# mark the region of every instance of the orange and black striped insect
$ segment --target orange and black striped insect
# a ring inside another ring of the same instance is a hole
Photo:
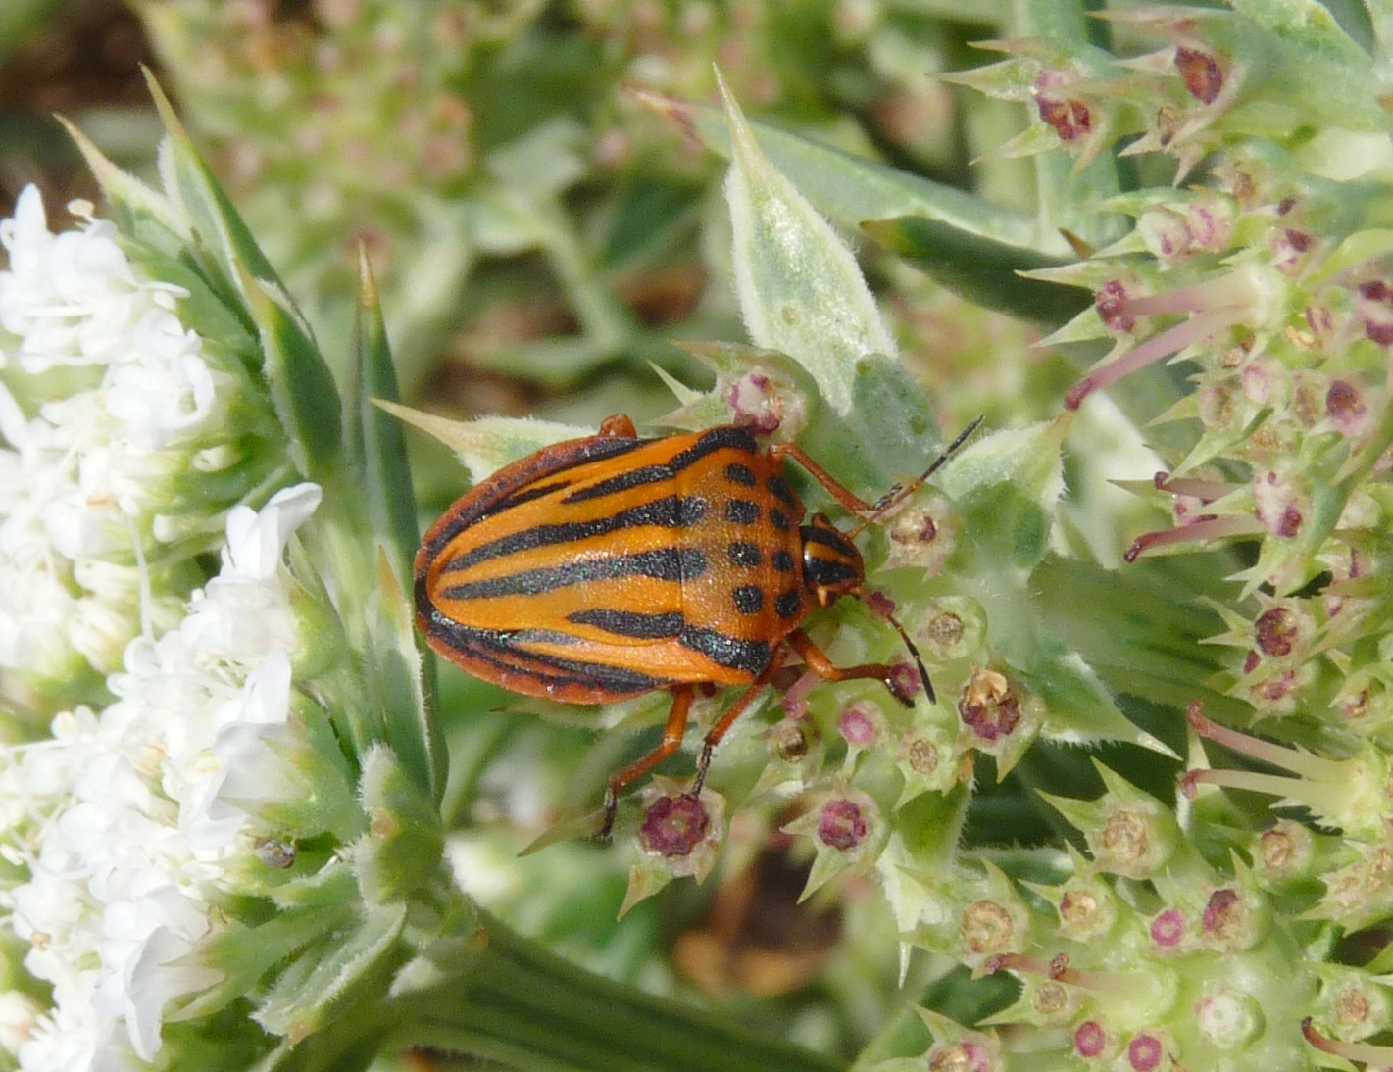
[[[414,563],[418,622],[432,648],[476,676],[521,694],[578,704],[607,704],[663,688],[674,698],[661,745],[609,779],[603,836],[613,827],[619,791],[674,753],[681,744],[696,685],[748,686],[707,733],[691,793],[700,793],[715,746],[768,684],[790,649],[824,680],[879,679],[906,706],[914,704],[888,663],[836,667],[800,627],[811,612],[843,596],[867,597],[864,561],[851,538],[918,488],[973,433],[980,417],[911,485],[892,489],[874,506],[852,494],[796,445],[780,443],[763,449],[750,428],[739,424],[654,439],[639,438],[629,417],[617,416],[605,420],[598,435],[555,444],[500,470],[456,502],[427,533]],[[783,475],[785,458],[800,464],[842,506],[865,519],[851,534],[844,534],[822,513],[803,525],[804,506]],[[899,623],[889,618],[916,661],[930,700],[933,692],[916,649]]]

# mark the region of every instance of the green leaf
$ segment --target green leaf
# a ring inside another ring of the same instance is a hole
[[[374,399],[399,402],[397,379],[374,280],[365,250],[360,249],[359,304],[354,333],[354,373],[348,392],[350,413],[344,427],[351,463],[358,469],[373,534],[388,550],[389,561],[401,591],[410,588],[411,566],[420,538],[411,472],[400,422],[373,404]]]
[[[910,261],[932,278],[977,305],[1052,326],[1063,324],[1091,305],[1091,295],[1078,289],[1020,276],[1020,272],[1065,266],[1070,261],[1041,254],[1034,250],[985,238],[944,222],[921,217],[865,221],[861,227],[881,245]]]
[[[197,1019],[211,1015],[227,1004],[251,992],[273,967],[331,930],[344,926],[353,914],[351,902],[344,902],[278,912],[274,917],[255,927],[248,927],[234,920],[199,947],[196,956],[199,962],[219,971],[224,976],[217,985],[165,1013],[168,1022]]]
[[[808,369],[818,384],[822,397],[833,411],[845,415],[852,406],[852,381],[857,365],[871,353],[894,355],[897,349],[852,254],[812,206],[764,156],[737,104],[721,84],[732,134],[733,158],[725,186],[732,227],[734,272],[740,307],[750,337],[757,345],[786,353]]]
[[[763,122],[753,121],[747,127],[770,162],[821,212],[843,228],[855,229],[863,219],[920,216],[941,220],[971,233],[1008,244],[1036,248],[1049,253],[1068,254],[1068,245],[1058,234],[1042,231],[1032,216],[1000,208],[960,189],[843,152]],[[669,118],[711,150],[730,160],[732,153],[731,129],[722,110],[645,91],[634,91],[638,100]]]
[[[938,484],[962,512],[966,531],[973,533],[970,562],[965,564],[979,581],[994,583],[995,576],[1014,570],[1022,577],[1042,559],[1048,549],[1048,533],[1063,486],[1061,444],[1069,422],[1067,416],[1017,429],[1003,429],[978,439],[955,457],[943,470]]]
[[[270,1033],[284,1037],[293,1046],[306,1039],[360,1001],[376,1000],[373,996],[385,989],[385,977],[399,959],[399,939],[407,916],[405,903],[366,907],[362,917],[354,925],[328,937],[316,951],[306,953],[292,962],[251,1017]]]
[[[374,403],[384,410],[429,434],[453,450],[476,482],[484,479],[497,469],[560,441],[596,435],[595,429],[529,418],[489,417],[461,421],[423,412],[378,398]]]
[[[242,286],[258,329],[274,409],[289,437],[288,449],[292,461],[303,474],[323,484],[332,484],[331,473],[339,454],[341,408],[335,381],[317,347],[283,290],[273,281],[243,277]]]
[[[1118,708],[1107,689],[1094,671],[1077,652],[1071,651],[1052,637],[1042,635],[1029,665],[1011,665],[1027,688],[1044,701],[1047,710],[1040,736],[1059,743],[1082,745],[1111,741],[1130,743],[1178,760],[1179,756],[1162,742],[1127,719]]]
[[[414,622],[413,609],[388,560],[385,549],[380,548],[377,566],[378,583],[375,602],[369,604],[368,686],[381,713],[386,741],[434,805],[438,805],[448,777],[448,757],[444,738],[435,715],[434,664],[425,658]]]
[[[274,407],[290,439],[289,453],[300,472],[325,484],[339,445],[339,397],[334,380],[314,340],[313,333],[230,200],[197,151],[158,83],[147,69],[145,78],[168,136],[161,150],[160,168],[168,196],[192,254],[207,274],[224,282],[229,298],[238,294],[259,330]],[[140,192],[111,180],[126,199],[134,201]],[[152,207],[145,197],[140,207]]]
[[[444,838],[434,800],[427,797],[390,748],[378,744],[365,757],[360,788],[361,800],[369,818],[369,832],[353,846],[352,857],[362,893],[369,901],[380,904],[406,898],[440,877],[443,866]]]

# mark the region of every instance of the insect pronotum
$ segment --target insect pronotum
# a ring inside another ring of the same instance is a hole
[[[790,651],[826,681],[877,678],[906,706],[914,701],[887,663],[836,667],[800,627],[812,611],[843,596],[868,597],[864,561],[851,539],[913,493],[962,445],[982,420],[976,418],[914,482],[893,488],[873,505],[855,496],[796,445],[780,442],[763,449],[750,428],[736,424],[662,438],[639,438],[632,421],[623,415],[608,418],[595,436],[555,444],[498,471],[451,506],[427,533],[414,563],[417,619],[432,649],[473,674],[517,693],[577,704],[609,703],[667,689],[673,700],[662,741],[655,749],[609,778],[602,837],[612,830],[619,792],[679,749],[697,685],[746,687],[706,734],[691,793],[700,793],[714,750],[730,727],[763,691]],[[841,505],[863,521],[845,534],[820,512],[803,525],[804,506],[783,475],[785,459],[798,463]],[[898,620],[886,615],[915,659],[930,700],[934,693],[918,653]]]

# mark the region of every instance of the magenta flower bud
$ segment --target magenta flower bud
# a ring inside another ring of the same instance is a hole
[[[1166,1052],[1164,1044],[1160,1038],[1151,1034],[1139,1034],[1132,1039],[1127,1048],[1127,1058],[1130,1068],[1137,1072],[1152,1072],[1163,1067],[1163,1063],[1166,1059]]]
[[[817,835],[822,844],[842,852],[852,852],[865,841],[869,833],[870,825],[861,805],[851,800],[834,798],[823,805],[818,820]]]
[[[838,724],[839,731],[850,747],[858,749],[866,749],[872,747],[880,737],[882,720],[878,710],[872,704],[863,701],[850,705],[842,712]]]
[[[1097,1021],[1089,1020],[1081,1023],[1074,1033],[1074,1044],[1075,1050],[1079,1056],[1088,1059],[1096,1058],[1103,1054],[1107,1046],[1107,1036],[1105,1030]]]
[[[1292,611],[1284,607],[1273,607],[1259,616],[1255,624],[1258,647],[1266,655],[1272,657],[1284,657],[1290,655],[1299,637],[1300,625],[1298,618]]]
[[[1106,283],[1095,296],[1095,304],[1099,314],[1105,325],[1114,331],[1129,332],[1135,328],[1136,317],[1127,311],[1126,304],[1130,297],[1120,280],[1113,280]]]
[[[1288,480],[1281,479],[1275,471],[1268,470],[1258,476],[1254,484],[1257,517],[1272,535],[1285,539],[1294,539],[1300,532],[1307,512],[1302,498]]]
[[[1054,129],[1064,143],[1070,143],[1086,136],[1093,130],[1092,114],[1086,103],[1074,98],[1068,98],[1050,90],[1065,81],[1064,77],[1051,71],[1041,75],[1035,85],[1037,111],[1040,119]]]
[[[1020,722],[1020,697],[1010,680],[1000,672],[987,668],[980,668],[974,672],[963,692],[959,705],[959,712],[963,722],[982,743],[991,744],[1009,735]]]
[[[1204,52],[1184,47],[1177,47],[1174,58],[1174,64],[1191,95],[1205,104],[1212,104],[1218,97],[1224,85],[1224,74],[1214,57]]]
[[[1151,923],[1150,934],[1153,944],[1161,951],[1172,951],[1178,948],[1185,938],[1186,924],[1185,917],[1179,909],[1171,908],[1160,913]]]
[[[660,797],[647,808],[640,832],[640,842],[647,852],[669,857],[689,855],[705,838],[710,824],[710,817],[704,804],[694,796]]]
[[[1331,382],[1325,397],[1325,413],[1341,434],[1351,437],[1364,434],[1370,427],[1369,411],[1359,388],[1348,381],[1338,379]]]
[[[1226,951],[1240,951],[1250,948],[1260,940],[1266,928],[1266,914],[1260,897],[1244,897],[1236,890],[1225,888],[1214,891],[1206,904],[1202,919],[1202,927],[1205,944]]]

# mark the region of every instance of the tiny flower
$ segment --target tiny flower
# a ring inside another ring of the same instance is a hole
[[[1153,919],[1149,931],[1152,942],[1158,951],[1173,952],[1181,947],[1185,939],[1187,927],[1184,914],[1178,909],[1170,908],[1160,913]]]
[[[1041,121],[1052,127],[1064,143],[1070,143],[1083,139],[1093,130],[1094,124],[1091,110],[1084,101],[1066,96],[1069,77],[1058,72],[1046,71],[1040,75],[1035,84],[1034,90],[1037,112]]]
[[[848,745],[850,750],[864,750],[873,747],[884,733],[884,717],[877,706],[867,701],[859,701],[844,708],[838,720],[838,730]]]
[[[1324,399],[1326,414],[1334,426],[1342,435],[1352,438],[1364,435],[1372,426],[1372,420],[1362,391],[1359,386],[1345,379],[1336,379],[1331,382]]]
[[[1282,818],[1259,837],[1254,862],[1255,875],[1268,883],[1286,881],[1303,877],[1308,874],[1315,857],[1315,841],[1311,831],[1301,824]]]
[[[1264,1019],[1260,1005],[1253,997],[1229,986],[1219,985],[1209,990],[1194,1006],[1195,1020],[1201,1034],[1212,1045],[1219,1049],[1229,1051],[1242,1049],[1259,1037],[1264,1029]]]
[[[626,893],[619,911],[621,918],[636,904],[666,887],[675,877],[694,877],[699,883],[704,881],[718,861],[725,832],[725,801],[721,795],[704,788],[698,798],[688,794],[678,782],[656,775],[652,782],[639,793],[641,816],[636,834]]]
[[[1074,1051],[1085,1060],[1093,1060],[1103,1056],[1109,1047],[1108,1035],[1102,1025],[1095,1020],[1086,1020],[1075,1029],[1073,1036]]]
[[[1128,1067],[1135,1072],[1154,1072],[1165,1067],[1167,1060],[1166,1044],[1159,1035],[1151,1033],[1142,1033],[1133,1037],[1129,1042],[1125,1051]]]
[[[1317,972],[1321,979],[1321,986],[1315,1008],[1318,1019],[1329,1028],[1334,1037],[1343,1042],[1361,1042],[1387,1029],[1393,1019],[1393,1008],[1388,991],[1363,970],[1332,964],[1317,965]]]
[[[805,899],[836,875],[848,870],[859,871],[873,863],[884,844],[888,832],[879,807],[874,799],[864,792],[840,785],[813,795],[808,810],[782,828],[783,833],[810,838],[816,851],[813,867],[802,895]]]
[[[989,746],[1012,733],[1020,722],[1021,714],[1020,696],[1013,684],[1003,673],[982,667],[973,673],[959,702],[959,712],[965,725],[978,741]]]
[[[1156,799],[1136,789],[1104,765],[1096,764],[1108,790],[1099,800],[1089,802],[1047,795],[1046,799],[1084,834],[1098,870],[1136,879],[1149,878],[1164,866],[1176,850],[1179,834],[1174,815]]]
[[[1058,904],[1061,936],[1085,944],[1100,940],[1111,932],[1118,918],[1116,899],[1106,884],[1096,877],[1070,879],[1065,885]]]
[[[644,813],[639,838],[645,851],[669,857],[688,856],[706,838],[710,825],[710,817],[705,805],[696,798],[683,795],[675,797],[662,797],[650,804]]]
[[[1208,947],[1227,952],[1234,952],[1250,949],[1260,941],[1266,932],[1269,916],[1264,899],[1258,893],[1243,893],[1231,888],[1222,888],[1212,893],[1205,906],[1201,921],[1202,941]]]
[[[915,565],[931,576],[940,573],[957,548],[961,519],[945,497],[935,494],[926,498],[917,496],[914,505],[897,513],[888,525],[888,532],[891,542],[888,565]]]
[[[999,1066],[993,1059],[987,1047],[978,1043],[965,1041],[946,1046],[939,1046],[929,1050],[928,1061],[929,1072],[993,1072]]]
[[[1269,794],[1308,805],[1325,822],[1342,827],[1348,835],[1364,838],[1380,838],[1390,807],[1387,789],[1389,775],[1386,760],[1378,750],[1366,749],[1345,760],[1331,760],[1281,746],[1221,726],[1205,716],[1201,705],[1193,702],[1186,715],[1196,733],[1236,751],[1295,773],[1296,778],[1228,769],[1198,769],[1186,773],[1181,789],[1192,795],[1199,784],[1212,784]]]
[[[1263,612],[1254,623],[1258,647],[1264,655],[1276,658],[1289,656],[1301,637],[1303,624],[1294,611],[1288,607],[1278,605]]]
[[[817,837],[822,844],[840,852],[852,852],[861,846],[866,840],[870,830],[870,824],[866,811],[860,803],[845,799],[827,801],[821,808],[818,817]]]

